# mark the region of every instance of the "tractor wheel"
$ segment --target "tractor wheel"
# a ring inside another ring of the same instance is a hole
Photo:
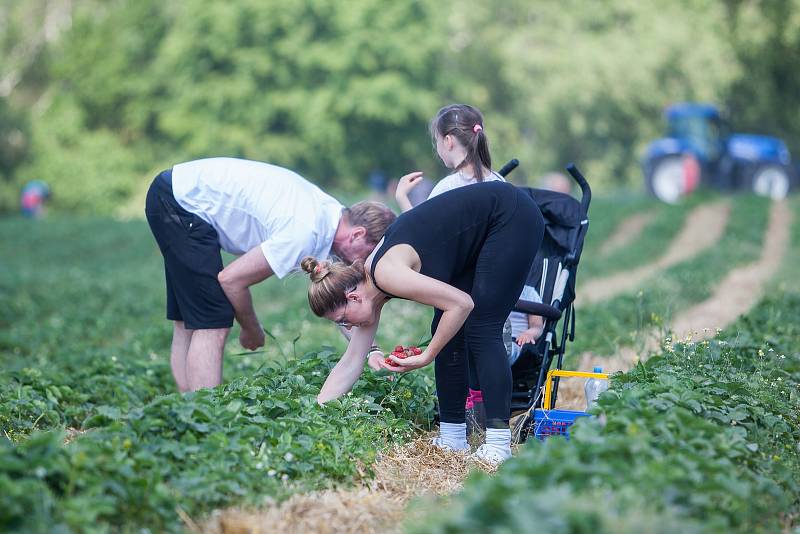
[[[672,204],[678,202],[681,198],[695,189],[699,182],[700,169],[696,159],[690,155],[678,155],[666,157],[654,163],[652,170],[646,178],[649,191],[661,201]]]
[[[752,175],[751,186],[753,192],[758,195],[768,197],[775,200],[784,199],[787,195],[790,188],[790,178],[785,168],[778,165],[766,165],[758,168]]]

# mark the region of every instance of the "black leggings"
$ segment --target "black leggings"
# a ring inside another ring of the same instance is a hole
[[[450,284],[472,295],[474,307],[461,329],[435,358],[436,385],[441,422],[465,423],[465,402],[468,391],[468,367],[474,367],[482,390],[487,420],[487,428],[507,428],[510,415],[512,380],[511,372],[502,338],[502,331],[505,321],[519,298],[535,256],[541,244],[544,228],[542,215],[534,205],[527,203],[520,205],[514,215],[501,226],[491,228],[483,245],[474,268],[464,272]],[[443,312],[436,310],[431,327],[431,334],[435,332]]]

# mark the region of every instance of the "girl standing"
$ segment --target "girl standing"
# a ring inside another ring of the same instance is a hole
[[[453,173],[440,180],[427,198],[432,198],[447,191],[466,185],[495,180],[504,181],[503,177],[491,170],[491,158],[487,137],[483,127],[484,120],[482,114],[477,108],[464,104],[451,104],[440,109],[430,124],[430,133],[438,156],[447,168],[453,169]],[[395,197],[402,211],[407,211],[413,207],[409,199],[409,192],[422,182],[422,172],[414,172],[402,177],[398,184]]]
[[[429,194],[428,199],[457,188],[487,181],[505,181],[501,175],[491,170],[491,157],[487,136],[483,126],[485,118],[477,108],[464,104],[451,104],[440,109],[430,124],[430,134],[438,155],[445,166],[455,171],[440,181]],[[541,317],[513,312],[509,317],[515,342],[511,347],[509,362],[513,362],[519,354],[523,344],[534,342],[542,330],[543,322]],[[470,387],[466,405],[470,411],[472,426],[483,426],[483,404],[478,378],[475,374],[474,365],[470,365],[469,370]],[[415,172],[404,176],[399,180],[395,195],[398,204],[403,212],[410,210],[413,206],[409,198],[410,193],[424,180],[421,172]],[[528,294],[524,294],[519,297],[540,302],[541,298],[533,287],[526,286]]]

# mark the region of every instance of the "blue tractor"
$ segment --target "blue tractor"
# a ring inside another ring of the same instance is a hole
[[[673,203],[691,192],[700,184],[722,190],[747,190],[776,199],[784,198],[797,180],[797,172],[791,167],[790,155],[785,143],[776,137],[746,134],[732,134],[717,108],[711,104],[693,103],[682,103],[669,106],[665,111],[668,127],[668,136],[649,143],[643,163],[647,190],[662,201]]]

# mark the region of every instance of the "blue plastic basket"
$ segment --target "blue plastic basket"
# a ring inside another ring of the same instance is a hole
[[[569,429],[574,423],[577,418],[590,416],[591,415],[581,411],[559,410],[546,410],[536,409],[534,413],[533,429],[535,437],[542,440],[548,436],[555,435],[561,435],[569,440]]]

